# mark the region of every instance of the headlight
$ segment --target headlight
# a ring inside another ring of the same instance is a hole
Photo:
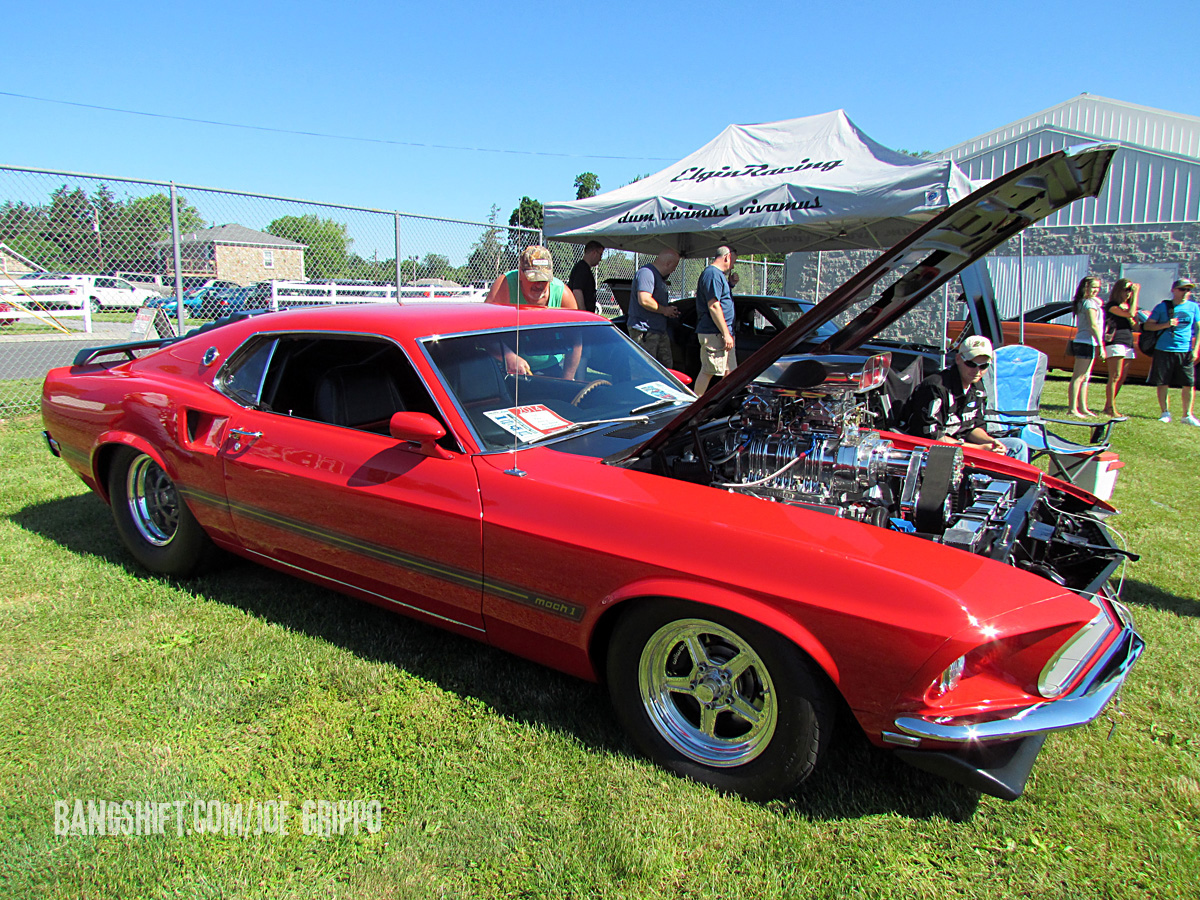
[[[1050,700],[1061,695],[1083,667],[1094,651],[1107,637],[1113,626],[1107,614],[1101,611],[1054,654],[1041,671],[1037,685],[1039,694]]]
[[[934,698],[942,696],[957,687],[965,668],[965,655],[958,658],[947,667],[939,676],[931,688],[931,694]]]

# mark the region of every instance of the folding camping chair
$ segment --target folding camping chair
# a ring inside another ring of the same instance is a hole
[[[1047,369],[1047,356],[1035,348],[1023,345],[1007,345],[996,348],[993,364],[985,373],[983,381],[987,399],[985,413],[988,431],[998,436],[1017,436],[1029,444],[1031,461],[1046,457],[1050,475],[1078,484],[1103,499],[1110,498],[1117,471],[1122,465],[1109,450],[1111,429],[1117,420],[1111,419],[1095,423],[1043,418],[1040,411],[1041,396]],[[1050,431],[1049,424],[1088,429],[1087,444],[1070,441]]]

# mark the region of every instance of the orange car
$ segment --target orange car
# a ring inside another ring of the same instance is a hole
[[[1069,351],[1069,344],[1076,332],[1074,325],[1060,324],[1053,321],[1071,313],[1072,302],[1062,301],[1038,307],[1026,313],[1024,319],[1024,341],[1021,335],[1021,322],[1016,318],[1001,322],[1005,344],[1023,344],[1034,347],[1048,356],[1048,370],[1062,370],[1068,372],[1073,370],[1074,360]],[[1148,378],[1152,359],[1138,352],[1130,364],[1128,378],[1143,380]],[[952,320],[947,322],[947,336],[952,341],[956,341],[967,323]],[[1098,362],[1092,373],[1103,378],[1106,371],[1105,365]]]

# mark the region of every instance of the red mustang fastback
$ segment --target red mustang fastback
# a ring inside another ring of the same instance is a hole
[[[921,767],[1009,800],[1019,795],[1047,732],[1093,721],[1118,690],[1143,645],[1109,581],[1126,558],[1102,523],[1114,510],[1077,487],[995,454],[893,434],[882,428],[888,356],[856,357],[852,350],[995,245],[1059,206],[1100,189],[1112,147],[1039,159],[988,185],[918,231],[804,315],[700,399],[604,319],[580,312],[473,305],[371,305],[236,315],[179,338],[91,350],[46,377],[43,406],[48,445],[112,506],[116,526],[133,557],[152,572],[186,577],[223,549],[581,677],[607,682],[618,718],[644,753],[675,772],[758,799],[790,791],[818,764],[839,710],[874,743]],[[792,355],[835,316],[873,295],[873,301],[813,355]],[[507,374],[513,353],[525,360],[532,374]]]

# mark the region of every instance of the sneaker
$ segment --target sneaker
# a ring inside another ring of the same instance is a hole
[[[1171,423],[1171,416],[1169,412],[1165,412],[1160,416],[1158,421],[1165,423]]]
[[[1200,427],[1200,421],[1193,415],[1189,415],[1185,417],[1184,422],[1189,425],[1196,426]]]

